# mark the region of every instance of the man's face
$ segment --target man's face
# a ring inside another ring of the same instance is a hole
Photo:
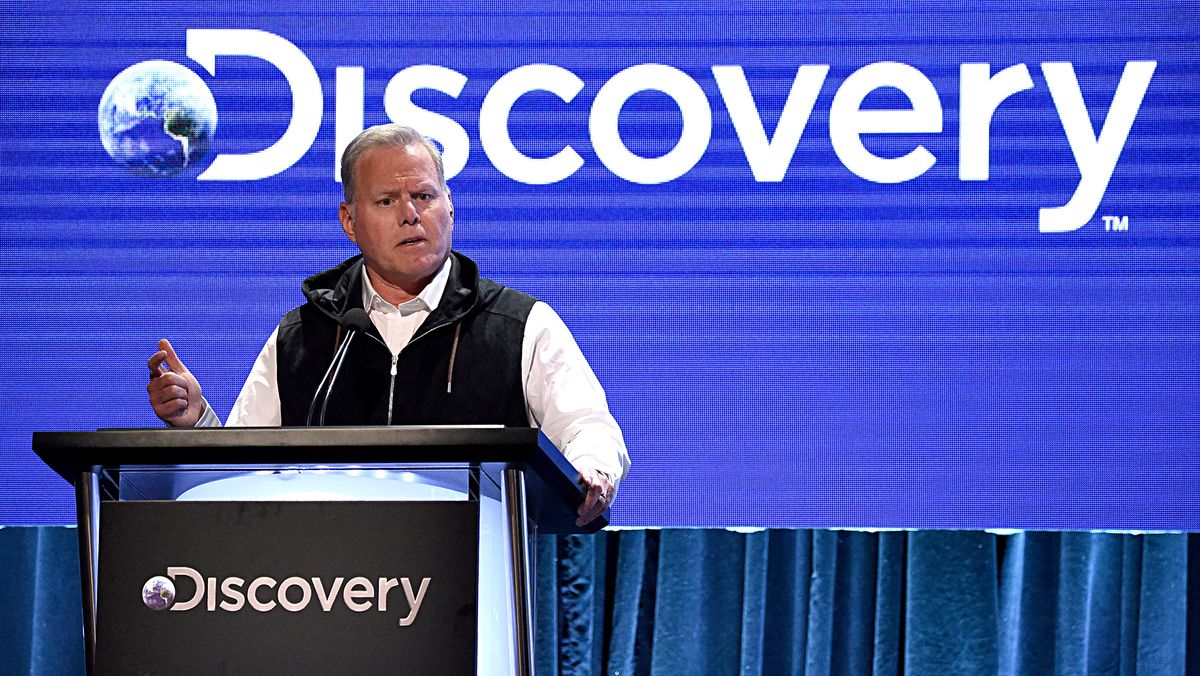
[[[340,204],[339,217],[345,233],[362,251],[367,268],[372,272],[372,282],[385,298],[379,283],[402,290],[410,297],[419,293],[441,267],[450,251],[453,222],[453,203],[439,181],[435,165],[427,149],[419,144],[405,147],[386,147],[369,149],[356,161],[354,202]]]

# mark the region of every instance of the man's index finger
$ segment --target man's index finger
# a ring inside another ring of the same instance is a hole
[[[186,372],[187,369],[177,355],[173,347],[167,339],[160,339],[159,344],[160,350],[164,352],[167,366],[173,371],[178,372]]]

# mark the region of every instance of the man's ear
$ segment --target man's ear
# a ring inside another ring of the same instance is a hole
[[[357,243],[353,220],[352,206],[346,202],[342,202],[339,207],[339,220],[346,235],[352,242]]]

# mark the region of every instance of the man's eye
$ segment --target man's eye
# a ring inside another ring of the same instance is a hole
[[[432,194],[426,193],[419,193],[417,196],[418,199],[422,201],[427,201],[433,198]]]
[[[385,207],[390,206],[394,203],[394,200],[390,198],[384,198],[377,201],[377,205]]]

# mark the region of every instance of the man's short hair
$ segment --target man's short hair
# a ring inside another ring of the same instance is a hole
[[[417,145],[423,146],[429,153],[433,160],[441,187],[449,193],[445,178],[441,153],[433,142],[411,127],[392,123],[368,127],[349,143],[343,152],[340,170],[345,202],[353,202],[355,188],[354,179],[357,162],[363,154],[372,149],[381,148],[407,147]]]

